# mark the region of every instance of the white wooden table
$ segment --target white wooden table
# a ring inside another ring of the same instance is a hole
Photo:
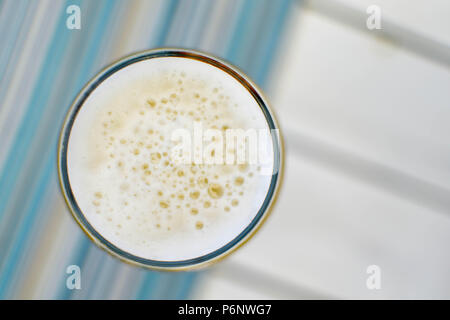
[[[249,243],[228,259],[207,272],[197,289],[194,298],[246,298],[250,299],[267,298],[450,298],[450,18],[450,0],[340,0],[313,0],[298,4],[289,21],[289,30],[280,51],[284,58],[275,70],[267,93],[280,120],[286,141],[287,164],[283,190],[276,209],[264,227]],[[382,30],[368,30],[365,23],[368,16],[365,8],[374,4],[381,8]],[[366,285],[368,265],[378,265],[381,269],[381,290],[369,290]]]

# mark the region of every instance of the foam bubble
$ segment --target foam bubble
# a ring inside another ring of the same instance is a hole
[[[219,248],[233,239],[248,225],[262,204],[272,177],[257,174],[258,170],[246,164],[233,166],[200,164],[179,164],[171,161],[171,133],[178,128],[193,130],[195,121],[201,121],[204,129],[212,128],[224,130],[231,128],[253,129],[268,128],[265,119],[256,102],[246,89],[229,75],[214,67],[198,61],[182,58],[157,58],[136,63],[118,72],[106,80],[89,96],[74,122],[68,146],[68,171],[72,189],[78,204],[87,219],[100,234],[123,250],[147,259],[173,260],[191,259],[208,253]]]

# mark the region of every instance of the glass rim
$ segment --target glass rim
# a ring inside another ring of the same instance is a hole
[[[63,122],[58,143],[57,163],[60,186],[66,203],[72,216],[81,228],[94,243],[114,256],[127,263],[155,270],[173,271],[190,270],[199,268],[217,262],[235,251],[251,238],[259,229],[270,213],[278,193],[283,171],[283,143],[277,122],[267,100],[262,94],[262,90],[241,71],[236,67],[214,56],[196,50],[176,48],[159,48],[137,52],[120,59],[101,70],[82,88],[72,103]],[[226,72],[239,82],[255,99],[264,115],[271,133],[273,145],[274,162],[272,176],[268,190],[261,206],[250,222],[238,235],[221,247],[204,255],[190,259],[169,261],[148,259],[134,255],[121,249],[102,236],[89,222],[78,205],[71,187],[67,167],[67,151],[71,130],[79,111],[92,92],[114,73],[132,64],[145,60],[163,57],[173,57],[188,58],[209,64]]]

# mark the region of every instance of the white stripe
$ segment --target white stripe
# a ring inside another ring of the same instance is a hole
[[[213,26],[217,23],[216,20],[208,19],[209,12],[213,10],[215,3],[203,0],[199,0],[201,1],[196,2],[197,6],[191,19],[192,20],[191,25],[187,29],[183,39],[184,43],[187,47],[195,48],[202,40],[203,36],[209,28]],[[209,24],[205,23],[209,21]]]
[[[239,14],[243,5],[242,1],[238,2],[237,0],[227,0],[218,2],[215,7],[208,23],[208,29],[200,43],[202,49],[220,56],[224,55],[228,47],[232,37]]]
[[[169,28],[166,41],[169,42],[169,45],[178,44],[184,44],[185,39],[184,39],[186,28],[188,28],[191,19],[190,14],[195,11],[195,8],[192,8],[192,1],[181,1],[176,8],[174,15],[173,22]]]
[[[157,27],[160,22],[165,5],[165,1],[159,0],[157,1],[145,1],[141,3],[142,9],[136,17],[136,21],[129,40],[125,47],[127,52],[131,52],[149,49],[152,42],[156,37],[156,33],[160,31]]]
[[[69,265],[73,263],[73,253],[78,250],[77,245],[82,241],[86,241],[86,236],[75,223],[63,202],[62,198],[60,195],[58,203],[52,211],[52,215],[61,214],[65,216],[63,223],[59,226],[58,231],[54,238],[54,245],[49,250],[48,260],[45,262],[44,273],[40,275],[39,283],[37,284],[33,293],[33,298],[57,298],[60,288],[66,284],[60,282],[64,277],[65,268]],[[128,42],[119,48],[125,52],[129,52],[134,50],[148,48],[148,44],[155,29],[151,24],[155,24],[161,12],[160,8],[163,6],[163,1],[158,1],[157,3],[145,1],[140,4],[139,15],[130,22],[134,24]],[[109,61],[112,57],[117,55],[117,52],[112,52],[102,49],[106,56],[101,61]],[[120,28],[124,26],[122,22],[116,24],[111,31],[114,35],[114,32],[119,33]],[[109,39],[108,45],[113,42],[114,38]],[[61,244],[66,245],[61,248]],[[102,255],[107,253],[101,252]],[[88,257],[85,261],[89,261]]]
[[[16,132],[29,101],[33,89],[40,72],[40,68],[53,34],[46,31],[56,29],[55,25],[59,17],[62,3],[60,2],[56,3],[49,0],[42,0],[36,12],[28,34],[24,42],[25,44],[23,48],[18,48],[21,52],[19,57],[17,66],[15,70],[5,97],[2,108],[0,110],[0,128],[2,128],[0,135],[3,150],[9,150]],[[4,161],[8,154],[6,151],[0,154],[0,168],[3,168]],[[5,131],[6,125],[8,129]]]
[[[23,45],[27,39],[34,21],[35,13],[38,7],[39,7],[38,2],[31,2],[31,4],[22,9],[23,13],[17,15],[18,9],[10,17],[6,17],[2,24],[6,24],[4,34],[0,34],[0,38],[5,45],[3,46],[5,50],[0,52],[0,65],[4,72],[0,76],[0,98],[4,97],[8,85],[15,72],[16,63],[21,61],[19,60]]]
[[[133,294],[136,295],[139,288],[142,282],[147,271],[122,263],[122,264],[116,272],[114,279],[114,283],[108,294],[105,298],[114,300],[119,299],[127,299],[134,298]]]
[[[0,51],[0,61],[2,64],[7,62],[3,56],[5,52],[2,50],[6,50],[10,47],[3,45],[8,42],[12,36],[13,38],[13,31],[18,29],[18,33],[23,26],[19,24],[12,31],[12,24],[15,24],[20,17],[22,11],[26,11],[25,16],[29,12],[30,6],[24,6],[24,1],[19,5],[17,5],[16,1],[7,1],[3,8],[1,9],[0,14],[0,38],[2,41],[2,45]],[[4,75],[0,75],[1,79]]]
[[[64,277],[67,266],[70,265],[70,258],[78,247],[79,241],[79,237],[83,236],[82,232],[68,213],[64,202],[61,195],[52,210],[52,215],[64,215],[63,221],[57,230],[54,230],[53,240],[50,247],[46,248],[47,255],[44,258],[46,259],[42,268],[43,272],[39,276],[39,280],[35,287],[33,292],[30,292],[28,296],[34,299],[49,299],[58,298],[57,294],[60,292],[60,288],[66,285],[59,281]]]

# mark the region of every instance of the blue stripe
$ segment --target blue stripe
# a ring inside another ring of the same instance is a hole
[[[1,229],[6,231],[0,238],[7,237],[7,241],[0,241],[0,245],[9,251],[4,253],[0,246],[0,297],[11,296],[9,291],[19,278],[24,260],[34,238],[29,236],[36,229],[42,230],[41,226],[36,226],[35,221],[47,214],[42,210],[45,202],[52,193],[54,186],[49,187],[51,181],[56,180],[55,166],[57,131],[59,127],[59,117],[65,110],[67,94],[54,93],[54,82],[70,71],[74,71],[71,75],[75,80],[64,82],[70,90],[80,88],[90,76],[91,71],[103,48],[102,37],[107,21],[111,20],[112,10],[107,9],[98,13],[99,19],[93,22],[92,32],[85,33],[89,40],[82,41],[80,48],[87,48],[86,52],[81,53],[82,60],[69,58],[78,53],[66,54],[68,43],[74,46],[73,36],[65,32],[65,9],[54,33],[29,102],[6,159],[0,179],[0,221]],[[263,84],[269,72],[269,65],[274,57],[278,40],[291,1],[285,0],[280,2],[247,0],[240,2],[240,9],[226,55],[234,63],[243,65],[254,74],[257,82]],[[121,263],[107,256],[95,246],[78,230],[79,241],[69,264],[77,264],[86,268],[90,278],[97,279],[92,285],[99,289],[94,292],[83,291],[75,293],[65,288],[66,271],[61,269],[61,275],[57,275],[59,287],[56,298],[96,297],[98,292],[104,294],[109,287],[107,281]],[[192,289],[195,280],[201,273],[192,272],[172,274],[137,270],[131,276],[142,276],[139,289],[136,293],[138,299],[159,298],[186,298]],[[190,7],[182,13],[183,19],[173,19],[179,2],[174,0],[166,1],[157,25],[156,36],[151,43],[158,47],[168,42],[167,36],[176,23],[182,22],[184,34],[183,39],[170,39],[180,44],[198,40],[205,22],[199,22],[198,12],[207,13],[207,8]],[[96,268],[90,268],[89,261],[102,255],[99,264],[108,264],[108,270],[102,270],[102,279],[96,276],[100,271]],[[35,153],[31,154],[30,147],[36,148],[36,141],[45,148],[43,154]],[[55,130],[43,128],[42,124],[49,124],[51,119],[56,119]],[[269,11],[255,5],[269,5],[271,15],[261,17],[258,12],[265,14]],[[75,61],[78,67],[73,65],[61,67],[61,61]],[[82,8],[83,30],[87,19]],[[23,191],[27,191],[22,200],[18,198]],[[210,2],[202,2],[201,5],[210,6]],[[257,54],[249,55],[257,47]],[[190,24],[194,18],[198,21],[194,24]],[[69,0],[66,5],[76,3]],[[68,67],[69,71],[58,71]],[[5,3],[0,3],[2,10]],[[192,2],[192,7],[199,4]],[[30,191],[26,189],[28,182]],[[2,259],[6,254],[8,259]],[[256,45],[249,45],[250,41]],[[2,219],[5,215],[9,219]],[[190,19],[184,19],[187,15]]]
[[[240,8],[240,12],[234,32],[227,51],[225,55],[227,59],[234,63],[238,56],[240,52],[240,47],[243,43],[245,32],[244,34],[243,30],[246,26],[247,21],[249,13],[257,3],[253,0],[241,1],[244,5]]]
[[[47,87],[51,87],[51,90],[55,98],[44,96],[42,100],[37,101],[39,108],[39,115],[29,126],[34,125],[37,127],[36,131],[30,139],[30,143],[26,147],[25,152],[29,153],[35,150],[36,146],[44,146],[44,150],[56,151],[53,147],[46,148],[52,139],[57,137],[57,126],[55,131],[47,129],[49,124],[45,122],[38,126],[44,120],[49,120],[51,126],[55,123],[59,123],[59,119],[55,120],[55,114],[63,113],[63,109],[51,110],[62,105],[67,105],[66,99],[71,97],[67,95],[60,96],[58,93],[62,91],[58,84],[65,80],[66,87],[72,87],[71,74],[63,78],[63,74],[56,71],[52,72],[47,71],[48,82],[42,84],[43,91],[50,91]],[[39,172],[39,168],[44,167],[46,156],[37,151],[32,153],[30,157],[25,156],[19,159],[25,158],[24,163],[20,172],[16,178],[16,186],[14,186],[14,190],[17,195],[21,195],[21,198],[16,197],[9,200],[9,205],[5,210],[6,217],[3,217],[2,221],[3,225],[8,225],[9,220],[14,219],[19,220],[19,223],[15,222],[16,227],[5,231],[0,224],[0,235],[2,247],[7,247],[13,238],[10,234],[17,232],[16,229],[20,229],[20,222],[24,220],[26,205],[30,202],[25,200],[33,195],[31,191],[35,180],[35,172]],[[56,52],[53,58],[61,60],[62,65],[66,60],[79,62],[79,59],[73,59],[76,52],[71,53],[67,55]],[[66,35],[62,34],[63,38],[76,39],[81,38],[69,33]],[[5,253],[0,250],[0,266],[3,261],[2,257]],[[67,30],[64,24],[60,24],[62,30]],[[61,48],[61,53],[71,47],[67,47]],[[94,18],[93,14],[88,14],[86,18]],[[43,131],[45,132],[43,137],[38,134]],[[100,2],[90,2],[96,5]],[[88,10],[88,12],[96,12],[93,10]],[[77,70],[74,65],[72,69]],[[78,43],[70,41],[74,44]],[[33,108],[38,110],[38,107]]]
[[[100,39],[104,31],[109,29],[104,27],[106,24],[107,20],[110,20],[112,12],[112,8],[119,2],[115,0],[113,1],[108,0],[107,4],[107,8],[103,9],[103,16],[99,19],[100,23],[97,25],[95,34],[92,39],[94,45],[88,45],[89,51],[88,50],[86,61],[89,62],[82,67],[78,79],[78,83],[77,87],[81,87],[85,81],[86,81],[95,59],[95,55],[99,53],[99,49],[101,46],[101,41]],[[79,239],[79,246],[77,250],[75,250],[74,258],[72,258],[70,264],[75,264],[80,265],[84,263],[90,249],[92,248],[96,249],[89,239],[84,234],[80,234]],[[58,294],[58,298],[67,299],[72,298],[74,293],[72,290],[68,290],[65,286],[65,274],[60,282],[63,286]],[[52,161],[49,161],[46,166],[52,166]],[[48,160],[54,160],[56,157],[56,153],[53,158]],[[100,26],[104,26],[101,29]]]
[[[141,286],[137,294],[136,299],[141,300],[149,299],[151,297],[148,293],[154,292],[158,282],[159,278],[159,274],[156,272],[146,271],[146,273],[143,278],[143,281],[141,282]]]
[[[13,244],[13,248],[9,252],[5,259],[6,263],[1,272],[2,276],[0,280],[0,299],[3,299],[6,295],[8,291],[9,287],[13,282],[14,278],[13,273],[16,272],[17,265],[17,261],[19,261],[19,256],[23,253],[22,249],[28,233],[32,227],[35,219],[39,215],[35,214],[36,215],[32,215],[32,219],[26,219],[23,225],[21,226],[22,230],[18,238]],[[42,201],[45,197],[43,192],[48,191],[47,189],[38,189],[40,194],[39,198],[34,197],[30,205],[29,211],[32,212],[32,211],[37,212],[42,204]],[[41,186],[48,179],[52,172],[51,167],[42,172],[40,176],[38,185]]]
[[[92,289],[97,286],[98,282],[98,278],[96,276],[96,272],[102,272],[104,269],[101,262],[105,260],[105,255],[98,254],[101,250],[96,246],[90,244],[87,248],[84,256],[80,256],[83,260],[79,260],[77,264],[80,268],[82,274],[81,278],[82,286],[81,290],[73,290],[65,289],[70,292],[70,299],[87,299]],[[99,270],[99,265],[101,267]]]
[[[47,173],[39,183],[38,187],[31,201],[31,204],[26,211],[25,219],[26,223],[20,229],[18,240],[14,242],[12,258],[6,260],[8,263],[2,279],[3,280],[0,284],[0,298],[7,286],[6,284],[2,285],[5,281],[7,284],[12,277],[10,274],[13,270],[12,267],[26,240],[26,236],[33,224],[34,219],[36,219],[38,215],[32,213],[37,213],[40,205],[43,198],[42,194],[47,188],[51,174],[51,173],[55,173],[56,145],[57,135],[56,135],[51,139],[55,141],[51,145],[55,146],[52,150],[44,168],[44,172]],[[84,82],[88,71],[94,61],[94,57],[97,52],[101,42],[100,40],[102,33],[107,28],[99,28],[105,26],[110,16],[111,10],[116,2],[117,1],[106,1],[106,8],[101,12],[102,14],[98,20],[97,28],[95,33],[93,33],[92,40],[93,44],[90,46],[86,56],[87,63],[80,70],[77,83],[80,85]]]
[[[158,299],[173,299],[176,294],[177,289],[178,291],[179,284],[183,278],[187,273],[183,272],[184,273],[161,273],[159,279],[160,277],[160,282],[159,282],[157,290],[155,290],[158,294]],[[152,296],[149,298],[153,299],[156,297]]]
[[[15,137],[11,150],[9,150],[7,159],[2,170],[2,174],[0,178],[0,222],[3,216],[7,202],[10,198],[15,185],[15,179],[20,171],[26,158],[25,155],[38,123],[35,119],[39,119],[42,109],[45,105],[44,100],[49,94],[52,87],[52,82],[60,68],[55,62],[61,59],[64,53],[64,50],[68,42],[69,37],[64,35],[68,29],[59,27],[54,34],[51,45],[47,52],[45,61],[40,70],[40,75],[37,81],[27,109]],[[65,16],[63,11],[57,24],[61,26],[65,24]]]
[[[34,111],[37,116],[34,118],[26,119],[21,123],[25,128],[32,127],[38,127],[41,116],[49,102],[48,93],[55,88],[55,82],[60,68],[54,67],[54,61],[63,57],[67,47],[67,42],[61,39],[71,38],[66,36],[62,31],[66,30],[64,22],[65,18],[65,12],[61,12],[62,14],[58,24],[65,27],[59,29],[60,32],[55,33],[51,44],[47,53],[46,59],[42,65],[41,72],[38,78],[37,85],[27,110],[25,117]],[[39,163],[43,161],[45,155],[38,152],[29,157],[23,156],[18,158],[16,162],[24,162],[17,165],[22,169],[16,177],[15,185],[10,187],[15,191],[18,196],[8,199],[5,205],[10,204],[4,211],[6,218],[10,219],[14,218],[20,222],[24,219],[25,207],[29,202],[23,200],[33,195],[29,190],[20,190],[27,187],[31,189],[37,180],[34,174],[40,170],[33,170],[28,174],[27,170],[22,168],[27,168],[26,162],[33,164]],[[17,134],[16,139],[20,145],[18,149],[24,149],[23,153],[29,153],[31,148],[36,144],[31,144],[37,133],[22,131]],[[1,228],[2,247],[7,247],[13,237],[9,235],[18,229],[18,223],[14,223],[16,227],[6,231]],[[53,151],[53,148],[44,148],[44,152]],[[48,144],[48,138],[43,143],[46,147]],[[0,254],[0,258],[4,254],[3,250]],[[21,182],[20,175],[24,181]],[[38,104],[33,108],[34,103]],[[3,264],[5,259],[1,259]]]
[[[180,4],[178,5],[174,15],[171,19],[176,22],[172,24],[169,34],[166,35],[165,46],[178,46],[182,45],[185,46],[187,36],[187,32],[192,26],[194,18],[194,13],[197,5],[193,5],[193,1],[197,0],[185,0],[177,3]],[[176,32],[180,30],[182,32]],[[199,2],[194,2],[197,4]]]
[[[206,24],[207,20],[210,15],[214,2],[207,0],[199,0],[200,4],[194,7],[196,9],[192,20],[192,24],[191,28],[186,28],[186,34],[184,37],[185,44],[189,47],[198,47],[199,43],[200,43],[207,28]]]
[[[0,50],[0,83],[2,83],[5,75],[5,71],[10,61],[11,57],[11,53],[13,52],[18,40],[22,25],[26,15],[31,6],[27,6],[28,3],[24,1],[18,1],[19,3],[18,7],[14,9],[16,15],[13,14],[7,17],[13,21],[7,21],[6,26],[1,26],[6,29],[2,30],[10,30],[6,34],[6,39],[2,39],[2,50]]]
[[[16,185],[15,180],[19,171],[22,167],[26,150],[26,144],[32,137],[31,133],[29,137],[23,137],[22,131],[29,125],[33,125],[33,116],[40,114],[32,106],[35,101],[38,101],[46,85],[50,88],[50,83],[53,79],[56,72],[56,67],[52,68],[51,66],[55,58],[59,58],[63,55],[64,49],[67,43],[64,39],[62,30],[60,27],[59,30],[54,34],[52,42],[47,51],[47,57],[41,69],[39,77],[32,97],[31,102],[25,115],[15,139],[15,143],[11,150],[0,180],[0,222],[5,212],[5,208]],[[63,23],[65,18],[62,13],[58,22]],[[4,245],[3,238],[1,244]],[[1,234],[0,237],[4,238]]]
[[[253,10],[251,16],[246,20],[246,24],[243,28],[242,32],[245,45],[244,44],[240,50],[240,54],[235,61],[237,64],[242,66],[248,75],[254,78],[254,68],[255,56],[258,56],[261,48],[264,44],[263,40],[265,36],[264,31],[264,26],[271,22],[266,20],[266,14],[272,10],[272,6],[278,4],[278,2],[267,0],[262,1],[258,1],[257,4]]]
[[[101,251],[101,256],[100,267],[95,270],[94,279],[96,280],[92,284],[92,286],[88,292],[84,295],[85,299],[100,299],[104,297],[104,295],[110,293],[112,288],[115,283],[115,276],[118,272],[121,265],[121,263],[117,260]]]
[[[287,17],[290,11],[290,8],[292,4],[292,0],[281,0],[281,5],[277,6],[274,10],[277,10],[277,15],[278,17],[273,26],[271,26],[270,31],[268,38],[268,43],[263,51],[258,54],[259,62],[258,67],[255,71],[255,77],[260,85],[264,87],[266,83],[272,63],[276,54],[277,53],[280,41],[280,35],[287,20]]]
[[[1,9],[2,17],[4,19],[0,19],[0,35],[6,34],[7,33],[7,29],[6,26],[10,25],[10,21],[14,18],[14,14],[10,14],[11,9],[13,6],[11,1],[9,2],[7,2],[3,1],[3,5]]]
[[[159,30],[158,35],[154,40],[150,41],[151,45],[156,46],[163,46],[167,39],[166,39],[168,34],[169,34],[171,24],[178,4],[178,0],[168,0],[166,8],[164,14],[162,14],[160,19],[158,25],[157,29]]]
[[[86,55],[85,61],[89,62],[85,64],[83,69],[82,67],[77,82],[77,88],[80,88],[86,81],[89,76],[90,69],[92,69],[92,64],[94,63],[95,57],[101,47],[101,41],[100,39],[104,31],[108,29],[104,27],[100,28],[100,26],[106,26],[106,20],[110,18],[112,8],[111,3],[115,6],[117,1],[112,2],[106,2],[108,6],[103,11],[103,16],[97,21],[100,21],[96,28],[96,32],[91,40],[94,44],[88,45],[89,50]],[[70,264],[76,264],[81,266],[84,263],[90,249],[96,249],[90,240],[86,237],[84,233],[80,233],[79,238],[79,245],[77,250],[75,250],[74,257],[70,260]],[[74,292],[65,288],[65,274],[60,282],[64,285],[59,293],[59,297],[63,297],[65,300],[73,297]],[[51,166],[52,162],[50,161],[47,165]],[[52,160],[56,158],[56,154],[54,158],[49,160]]]
[[[197,278],[199,274],[198,272],[186,272],[182,280],[181,284],[176,292],[175,296],[172,298],[177,299],[186,299],[190,294],[192,290],[194,283],[194,282]]]

